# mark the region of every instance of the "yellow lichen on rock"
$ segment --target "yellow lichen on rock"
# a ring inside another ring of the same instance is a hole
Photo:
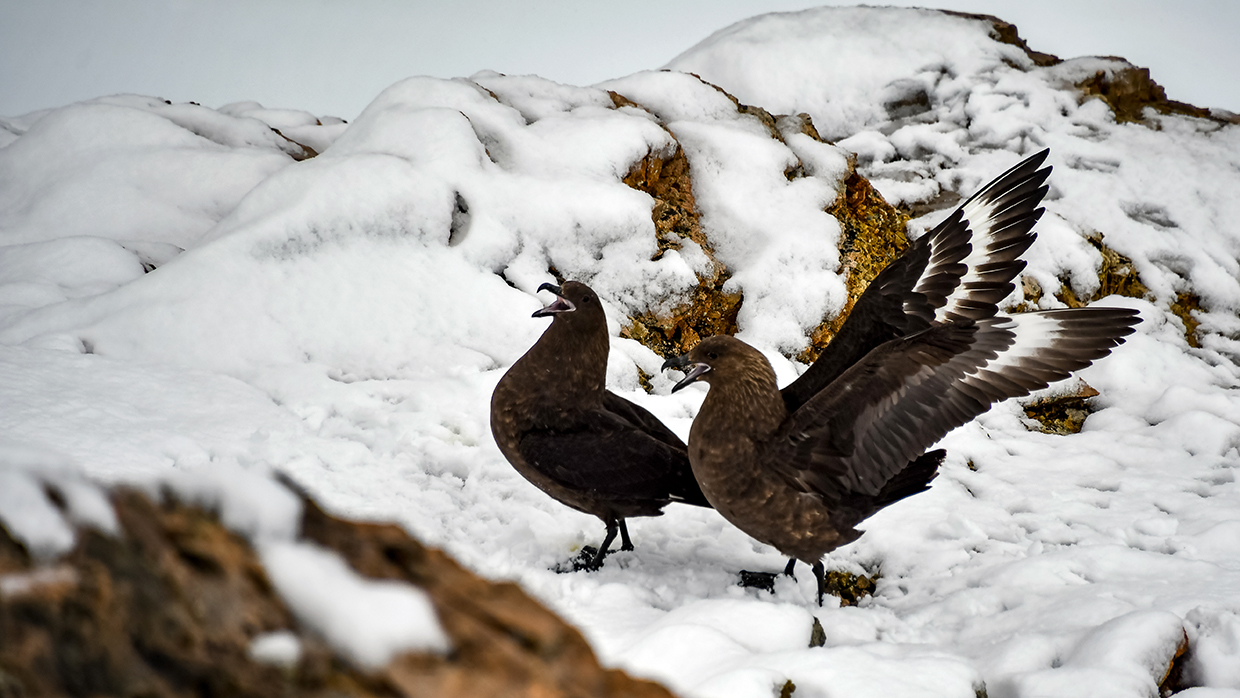
[[[874,592],[879,578],[878,574],[871,576],[854,574],[843,570],[827,570],[825,577],[825,589],[829,594],[839,597],[841,601],[841,606],[855,606],[860,600]]]
[[[1089,237],[1089,242],[1097,248],[1102,256],[1102,262],[1099,272],[1100,288],[1094,295],[1095,299],[1111,295],[1118,295],[1135,298],[1144,298],[1151,295],[1149,290],[1141,281],[1131,259],[1118,253],[1104,244],[1099,234],[1097,237]]]
[[[1154,300],[1153,293],[1141,280],[1131,259],[1117,252],[1105,244],[1100,233],[1086,238],[1101,254],[1101,263],[1098,271],[1099,287],[1090,297],[1083,299],[1077,296],[1069,283],[1062,279],[1060,287],[1053,295],[1068,307],[1078,308],[1111,295]],[[1203,312],[1198,295],[1190,292],[1179,292],[1168,309],[1183,322],[1185,330],[1185,339],[1190,346],[1196,348],[1201,346],[1197,332],[1200,322],[1193,314]],[[1023,301],[1013,308],[1013,312],[1027,312],[1036,309],[1045,291],[1033,277],[1025,276],[1022,280]]]
[[[1183,322],[1185,329],[1185,338],[1190,347],[1199,348],[1200,342],[1197,333],[1200,322],[1193,315],[1193,311],[1201,313],[1200,299],[1196,294],[1189,292],[1179,292],[1176,301],[1171,304],[1169,310]]]
[[[910,242],[906,233],[909,216],[889,204],[867,179],[856,171],[856,155],[849,153],[848,170],[836,199],[825,211],[837,219],[841,232],[838,244],[840,255],[839,273],[844,275],[848,299],[842,311],[834,316],[826,318],[809,333],[809,346],[795,357],[799,362],[813,363],[846,320],[856,301],[877,275],[909,247]],[[772,121],[824,143],[808,113],[794,116],[773,117]],[[798,175],[797,167],[785,175],[791,178]]]
[[[1152,293],[1141,281],[1131,259],[1117,252],[1105,244],[1101,234],[1087,236],[1086,240],[1101,254],[1101,262],[1098,271],[1099,288],[1089,297],[1081,299],[1066,280],[1060,279],[1061,283],[1060,288],[1054,292],[1054,296],[1070,308],[1079,308],[1107,296],[1116,295],[1134,298],[1152,298]],[[1022,280],[1023,301],[1012,310],[1016,312],[1025,312],[1035,310],[1045,291],[1033,277],[1025,276]]]
[[[836,334],[851,311],[856,301],[871,281],[909,246],[909,241],[905,233],[908,218],[885,201],[866,179],[855,171],[855,160],[850,158],[850,174],[844,181],[843,191],[827,212],[836,218],[841,228],[839,246],[841,261],[839,272],[845,276],[848,300],[842,312],[831,318],[827,318],[810,333],[810,345],[795,358],[803,363],[812,363]]]
[[[702,336],[736,333],[736,318],[742,302],[742,294],[724,292],[722,287],[730,275],[725,265],[716,258],[712,246],[701,229],[698,212],[693,194],[689,162],[679,144],[671,154],[651,152],[634,165],[622,181],[629,186],[650,195],[654,200],[651,214],[656,233],[658,249],[656,259],[670,249],[680,249],[686,239],[697,244],[710,262],[708,272],[698,274],[698,283],[688,298],[668,312],[647,312],[630,317],[620,336],[635,339],[665,358],[681,354],[695,346]],[[618,94],[611,93],[615,106],[640,106]]]
[[[1087,417],[1093,410],[1089,402],[1090,398],[1097,396],[1099,392],[1082,381],[1077,389],[1064,394],[1032,401],[1022,406],[1026,415],[1040,424],[1038,430],[1046,433],[1063,435],[1079,433]]]
[[[687,239],[699,246],[710,262],[708,272],[698,274],[698,284],[685,299],[670,310],[650,311],[629,317],[620,336],[637,340],[663,357],[675,356],[691,349],[703,337],[737,332],[736,319],[743,301],[742,294],[722,290],[731,273],[718,259],[701,225],[693,193],[689,161],[678,144],[671,153],[651,152],[633,166],[622,182],[653,197],[652,217],[658,242],[656,259],[670,249],[680,249]],[[857,171],[854,155],[835,202],[825,210],[840,222],[840,273],[844,275],[849,298],[842,314],[825,318],[810,334],[810,345],[795,358],[806,363],[814,361],[838,330],[855,300],[875,276],[909,246],[905,231],[908,216],[891,206]],[[736,106],[738,112],[759,120],[774,139],[783,142],[780,125],[795,119],[792,130],[823,142],[808,115],[774,116],[762,108],[743,104],[720,89]],[[619,94],[611,93],[615,108],[642,106]],[[792,166],[785,174],[790,180],[804,175],[801,166]]]

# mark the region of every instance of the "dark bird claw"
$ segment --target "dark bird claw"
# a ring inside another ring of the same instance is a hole
[[[766,591],[773,594],[776,591],[774,587],[777,574],[768,572],[757,572],[746,570],[739,571],[739,580],[738,585],[747,588],[753,588]]]

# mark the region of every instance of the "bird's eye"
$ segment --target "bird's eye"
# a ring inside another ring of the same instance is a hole
[[[708,356],[709,359],[714,360],[718,359],[718,357],[717,353],[713,352],[708,352],[707,356]]]
[[[587,304],[593,301],[593,297],[589,295],[583,297],[582,302]]]

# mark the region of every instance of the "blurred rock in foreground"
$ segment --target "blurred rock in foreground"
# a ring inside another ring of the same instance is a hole
[[[76,547],[58,560],[37,563],[20,543],[0,526],[0,696],[492,696],[671,696],[661,686],[601,667],[582,635],[511,583],[491,583],[462,568],[443,552],[423,546],[397,526],[349,522],[326,514],[307,498],[301,523],[303,540],[332,549],[363,577],[409,582],[427,593],[453,648],[448,654],[403,653],[378,670],[366,671],[349,662],[297,619],[274,589],[258,554],[246,539],[224,527],[214,513],[167,498],[161,504],[134,490],[115,490],[110,497],[123,534],[116,538],[91,529],[79,529]]]

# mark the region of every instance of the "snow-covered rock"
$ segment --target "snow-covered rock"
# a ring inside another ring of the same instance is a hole
[[[0,169],[0,457],[23,463],[13,486],[32,493],[50,481],[121,482],[155,488],[184,472],[291,476],[334,511],[398,522],[489,577],[514,579],[582,628],[605,663],[665,681],[684,696],[771,696],[792,682],[798,695],[1002,696],[1149,695],[1174,653],[1177,622],[1190,640],[1180,675],[1199,692],[1238,690],[1240,581],[1234,537],[1240,504],[1240,236],[1240,128],[1224,117],[1118,98],[1131,67],[1116,59],[1054,60],[1031,52],[989,20],[919,10],[826,8],[754,18],[724,30],[657,70],[582,88],[491,72],[453,81],[414,77],[389,87],[354,123],[311,125],[305,114],[242,104],[216,110],[138,98],[107,99],[3,120]],[[828,213],[850,175],[848,154],[888,201],[913,215],[913,236],[933,225],[957,202],[1026,154],[1050,146],[1051,190],[1023,282],[1006,305],[1052,307],[1085,300],[1140,309],[1144,323],[1122,348],[1081,375],[1099,393],[1079,435],[1031,433],[1020,405],[1005,402],[942,440],[950,456],[931,490],[875,515],[859,541],[828,556],[829,567],[880,574],[875,593],[855,607],[814,608],[811,579],[777,579],[773,595],[736,586],[736,570],[781,570],[784,561],[710,512],[671,507],[664,517],[631,522],[636,551],[615,554],[597,574],[552,572],[595,534],[595,521],[549,500],[508,468],[487,433],[487,397],[499,376],[541,333],[534,288],[558,275],[588,281],[605,301],[614,338],[608,383],[685,434],[703,394],[695,388],[670,396],[655,353],[635,340],[630,319],[669,313],[693,299],[705,280],[735,299],[735,328],[791,381],[814,331],[847,303],[840,220]],[[687,163],[700,240],[657,223],[670,198],[639,187],[642,169],[677,159]],[[6,528],[51,556],[73,542],[29,496],[0,495]],[[318,128],[329,146],[297,163],[270,128]],[[805,647],[815,618],[824,630],[822,647]],[[801,131],[802,112],[834,146]],[[1127,272],[1140,284],[1106,285]]]

